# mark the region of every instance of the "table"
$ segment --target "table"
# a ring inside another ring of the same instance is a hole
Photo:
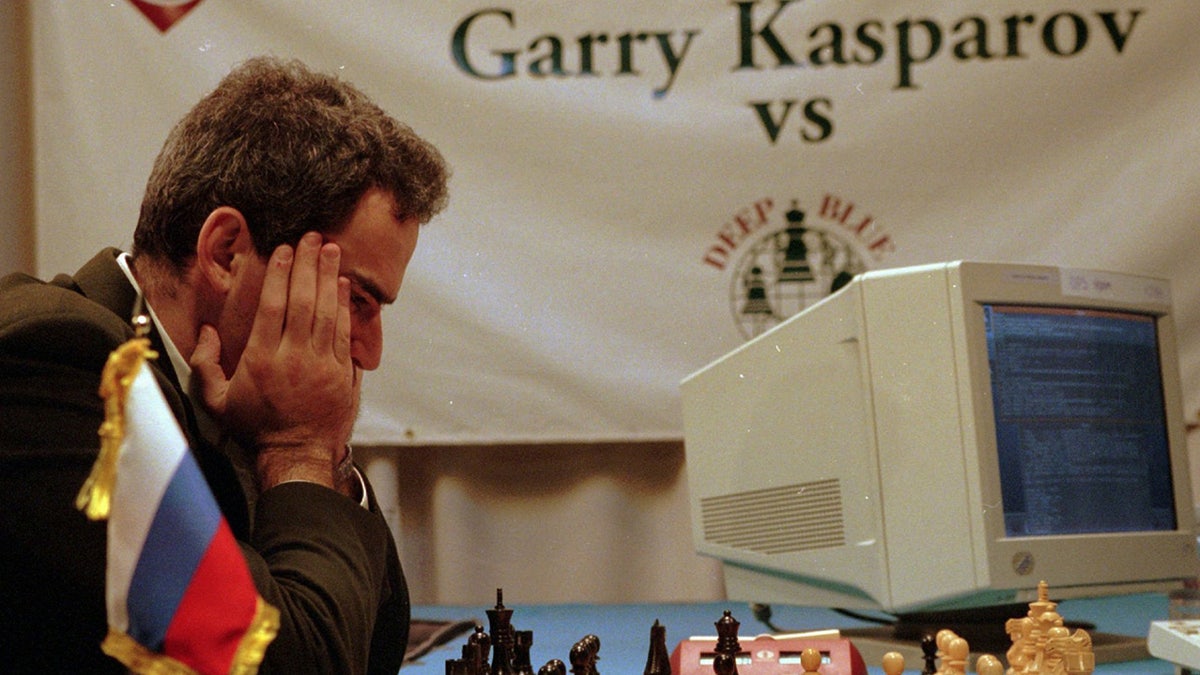
[[[741,623],[740,634],[748,636],[769,632],[768,626],[756,620],[747,604],[733,601],[703,603],[594,605],[584,604],[523,605],[518,599],[505,596],[505,606],[513,610],[512,624],[517,630],[533,630],[534,643],[531,652],[535,670],[554,657],[567,663],[570,647],[586,634],[596,634],[601,640],[599,668],[604,675],[641,675],[648,655],[650,628],[656,620],[666,626],[669,651],[681,640],[694,635],[715,635],[714,623],[728,609]],[[1145,638],[1151,620],[1167,618],[1166,595],[1149,593],[1106,598],[1062,600],[1057,611],[1068,620],[1094,623],[1097,631]],[[871,625],[825,608],[772,606],[772,623],[782,629],[792,631],[863,627]],[[458,658],[466,637],[459,637],[401,669],[404,675],[444,675],[446,659]],[[1141,660],[1097,665],[1096,675],[1175,675],[1173,664],[1150,658]],[[413,607],[414,618],[441,620],[473,619],[487,628],[486,612],[495,602],[477,607],[421,606]],[[879,662],[866,661],[871,675],[883,675]],[[920,673],[921,664],[908,660],[906,673]]]

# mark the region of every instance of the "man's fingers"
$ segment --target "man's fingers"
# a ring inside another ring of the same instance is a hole
[[[288,309],[289,281],[294,262],[294,251],[290,246],[280,245],[274,252],[268,262],[258,306],[249,338],[249,344],[273,351],[279,343]]]
[[[196,344],[189,362],[203,401],[207,408],[215,413],[220,414],[224,411],[228,382],[220,363],[221,342],[216,329],[209,325],[202,325]]]
[[[318,269],[322,247],[322,236],[315,232],[309,232],[302,236],[296,248],[295,259],[291,272],[291,278],[288,288],[287,309],[284,340],[294,346],[307,348],[312,335],[317,298]]]
[[[312,333],[313,346],[320,353],[337,352],[337,347],[334,342],[337,335],[342,291],[340,287],[343,279],[339,277],[340,261],[340,247],[332,243],[326,243],[320,248],[317,276],[315,312],[312,321]]]

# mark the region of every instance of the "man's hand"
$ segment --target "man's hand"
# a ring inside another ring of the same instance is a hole
[[[232,375],[227,378],[220,365],[220,337],[213,326],[203,325],[190,364],[198,378],[204,403],[230,434],[257,453],[257,471],[262,490],[289,480],[303,480],[336,487],[334,469],[343,457],[357,411],[360,381],[350,355],[350,281],[339,276],[340,248],[334,243],[323,243],[320,234],[309,232],[295,247],[279,246],[267,264],[258,306],[245,348]]]

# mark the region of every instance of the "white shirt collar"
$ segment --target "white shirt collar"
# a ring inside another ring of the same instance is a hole
[[[190,392],[190,379],[191,371],[190,367],[177,348],[159,320],[152,306],[146,301],[145,305],[149,311],[151,319],[156,326],[178,380],[184,392]],[[117,257],[117,263],[138,294],[144,296],[141,288],[133,274],[129,264],[130,257],[128,253],[124,252]]]

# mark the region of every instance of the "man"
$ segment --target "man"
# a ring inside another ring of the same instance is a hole
[[[73,501],[98,451],[102,404],[96,390],[107,353],[133,335],[129,323],[139,292],[153,317],[152,347],[161,355],[151,366],[246,557],[260,595],[281,612],[281,625],[260,672],[397,672],[407,640],[409,603],[394,544],[368,487],[350,461],[348,440],[357,410],[362,371],[376,368],[382,359],[381,309],[395,300],[422,225],[445,205],[447,170],[438,152],[344,81],[312,73],[299,63],[256,58],[235,69],[172,130],[149,178],[131,254],[106,249],[75,274],[44,283],[20,274],[0,280],[0,662],[6,672],[122,672],[119,664],[98,650],[107,629],[104,609],[105,527],[75,511]]]

